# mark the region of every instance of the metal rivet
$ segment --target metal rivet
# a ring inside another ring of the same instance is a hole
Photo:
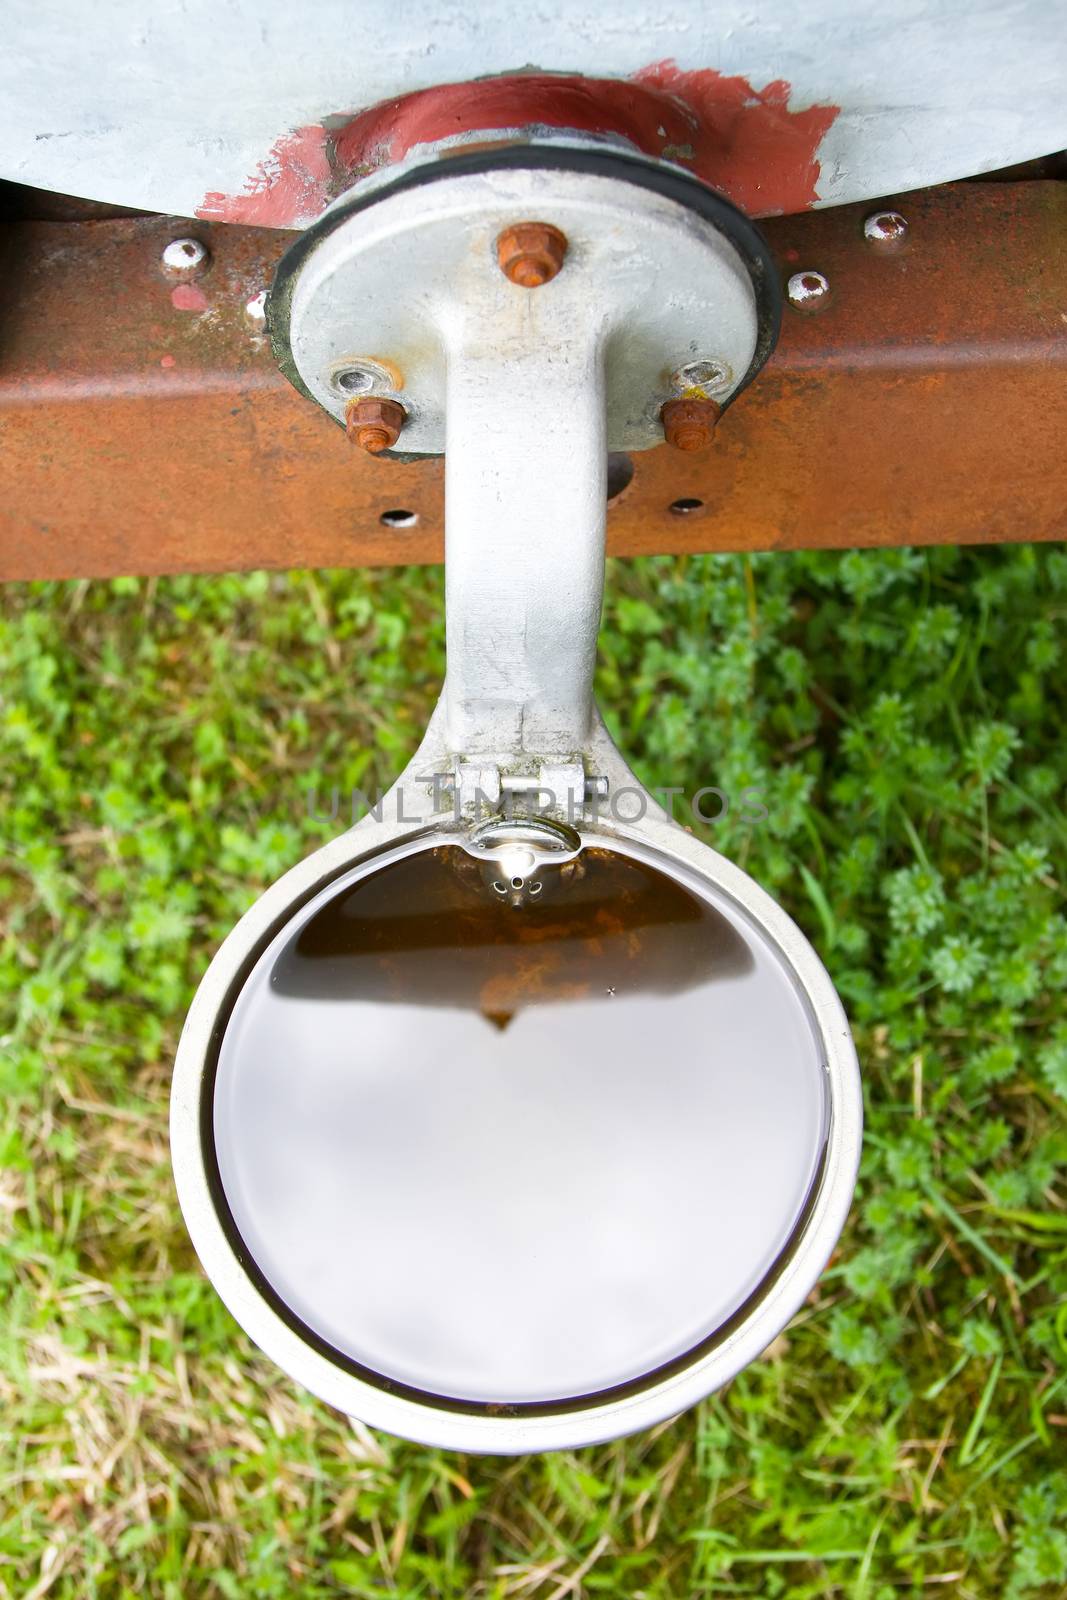
[[[909,225],[903,215],[898,212],[890,210],[873,213],[865,219],[863,227],[865,239],[873,245],[883,247],[899,245],[906,237]]]
[[[732,380],[732,371],[725,363],[713,360],[695,360],[682,366],[673,373],[671,380],[672,386],[680,391],[696,388],[701,390],[720,391],[728,387]]]
[[[793,274],[788,280],[786,293],[791,304],[796,310],[811,311],[821,309],[826,303],[830,294],[830,284],[825,275],[817,271],[810,270]]]
[[[191,236],[171,240],[162,251],[161,262],[164,271],[169,277],[188,279],[198,276],[205,270],[210,260],[209,252],[204,244]]]

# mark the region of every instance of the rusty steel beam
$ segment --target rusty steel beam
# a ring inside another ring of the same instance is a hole
[[[270,230],[147,217],[80,222],[18,222],[0,229],[0,579],[437,561],[442,557],[442,471],[439,463],[391,464],[354,451],[335,424],[287,386],[245,305],[266,286],[289,236]],[[900,198],[909,231],[897,245],[872,244],[863,233],[870,206],[824,210],[764,224],[784,274],[820,271],[831,292],[808,314],[787,307],[780,346],[763,374],[723,418],[711,449],[694,457],[665,447],[633,457],[633,476],[609,512],[609,548],[617,554],[1061,538],[1067,528],[1067,184],[1041,180],[998,184],[962,183]],[[211,251],[205,275],[183,285],[163,275],[160,256],[167,241],[192,233]]]

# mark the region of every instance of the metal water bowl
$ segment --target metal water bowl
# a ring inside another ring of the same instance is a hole
[[[420,750],[379,811],[286,874],[239,923],[206,974],[183,1033],[174,1080],[172,1135],[178,1192],[199,1257],[239,1323],[280,1366],[326,1400],[365,1421],[431,1444],[503,1453],[584,1444],[660,1422],[717,1387],[769,1344],[810,1292],[844,1223],[858,1162],[861,1094],[849,1028],[830,980],[801,932],[751,878],[675,824],[639,785],[605,731],[591,694],[602,585],[607,452],[699,436],[760,366],[774,343],[779,302],[760,236],[746,217],[678,171],[602,146],[558,145],[452,156],[355,190],[294,246],[271,296],[274,349],[295,383],[340,422],[358,404],[336,377],[358,371],[379,397],[356,429],[365,447],[441,451],[447,435],[448,680]],[[511,275],[499,242],[517,222],[519,236],[554,240],[553,274]]]

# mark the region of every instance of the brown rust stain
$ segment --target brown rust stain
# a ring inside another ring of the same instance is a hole
[[[501,270],[510,281],[518,286],[530,289],[540,287],[557,276],[563,266],[567,250],[567,239],[561,230],[551,224],[540,222],[523,222],[509,227],[497,238],[496,245],[498,262]]]
[[[785,277],[798,266],[825,271],[834,288],[834,303],[818,318],[786,312],[780,344],[766,370],[722,417],[714,450],[690,455],[665,449],[632,454],[633,480],[608,517],[608,549],[621,553],[1067,538],[1067,322],[1067,254],[1055,247],[1067,228],[1067,185],[1036,181],[1006,184],[965,183],[907,196],[896,202],[909,221],[909,250],[898,255],[871,251],[863,239],[864,206],[822,210],[764,225]],[[203,286],[210,308],[199,316],[176,312],[158,270],[161,249],[174,235],[174,219],[133,218],[91,222],[29,222],[9,225],[8,269],[0,285],[4,354],[0,369],[0,577],[12,579],[439,561],[443,554],[443,469],[439,460],[401,464],[351,451],[338,424],[290,388],[244,319],[245,301],[268,285],[287,238],[277,231],[203,225],[214,266]],[[419,520],[403,527],[381,525],[383,511],[408,506]],[[701,502],[699,515],[681,516],[670,508],[685,500]]]
[[[525,1007],[576,1001],[608,1002],[619,994],[673,994],[751,969],[751,954],[729,922],[704,900],[648,863],[602,849],[585,848],[580,858],[584,871],[558,887],[548,882],[562,870],[545,863],[537,869],[547,886],[545,899],[514,908],[494,895],[482,877],[482,867],[459,846],[447,845],[394,862],[328,902],[277,959],[270,978],[272,992],[303,997],[378,1001],[477,1010],[498,1029]]]

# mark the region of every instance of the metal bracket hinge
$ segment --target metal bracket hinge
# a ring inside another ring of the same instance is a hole
[[[535,771],[502,771],[498,764],[481,761],[466,761],[456,756],[451,769],[424,774],[420,779],[433,791],[434,811],[452,809],[457,817],[470,814],[479,817],[502,812],[507,816],[518,811],[560,816],[571,821],[592,801],[606,799],[610,786],[605,775],[587,775],[583,761],[541,761]]]

